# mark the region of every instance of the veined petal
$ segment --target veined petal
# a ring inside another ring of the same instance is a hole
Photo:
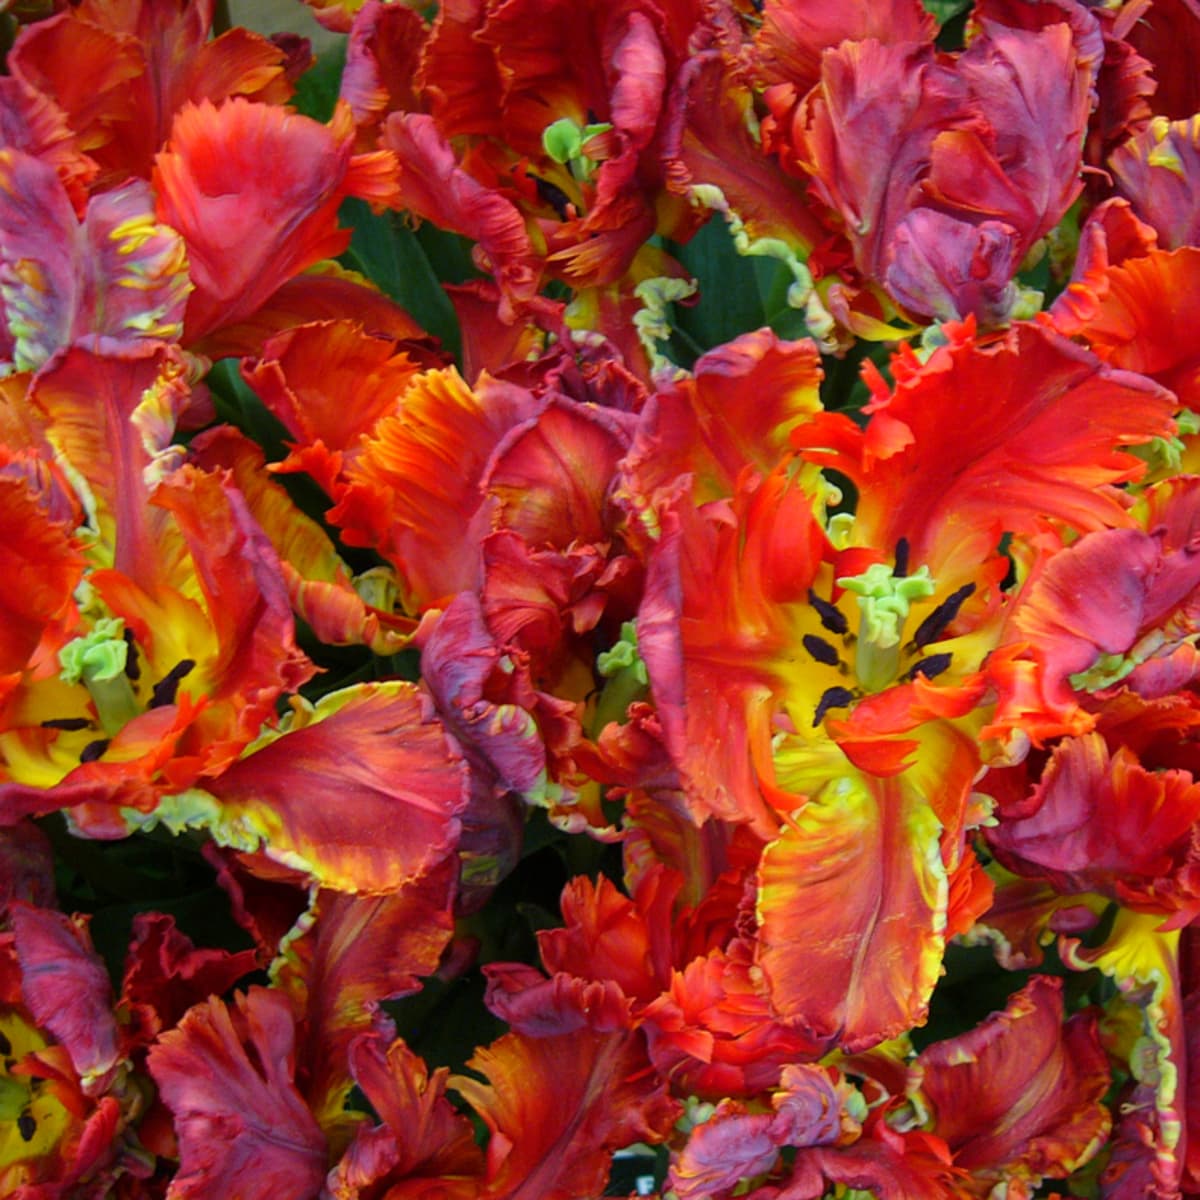
[[[72,620],[72,596],[82,574],[83,557],[67,523],[52,519],[26,479],[14,474],[0,473],[0,576],[8,583],[0,601],[0,676],[11,675],[26,667],[42,639],[62,641]],[[0,698],[6,689],[0,684]]]
[[[931,42],[936,30],[935,18],[916,0],[889,0],[885,4],[872,0],[859,0],[839,6],[815,8],[797,0],[766,0],[762,13],[762,24],[755,36],[755,48],[760,64],[759,68],[768,82],[790,82],[801,95],[820,80],[822,53],[848,40],[859,41],[874,39],[884,42]]]
[[[494,501],[493,524],[512,530],[533,546],[549,545],[565,551],[573,542],[604,542],[610,535],[606,501],[614,469],[628,448],[633,421],[629,415],[553,397],[538,414],[512,429],[496,448],[479,488]]]
[[[346,1056],[353,1040],[373,1028],[381,1001],[396,999],[420,990],[420,979],[433,974],[453,931],[451,908],[459,868],[451,853],[426,876],[382,896],[355,896],[321,889],[313,905],[284,943],[272,970],[273,983],[292,998],[295,1010],[303,1016],[304,1096],[330,1142],[343,1144],[349,1135],[345,1104],[353,1082]]]
[[[337,209],[347,194],[367,194],[372,184],[357,170],[352,154],[353,131],[344,119],[327,126],[282,108],[234,98],[215,108],[209,101],[184,106],[176,116],[169,143],[157,157],[153,179],[160,218],[184,236],[194,291],[188,302],[185,333],[190,341],[251,315],[284,282],[312,264],[341,252],[350,234],[337,228]]]
[[[1142,377],[1109,368],[1088,352],[1041,327],[1019,323],[1003,339],[984,347],[977,344],[968,325],[922,364],[903,354],[892,364],[897,386],[889,397],[885,390],[871,405],[872,420],[853,448],[826,450],[825,429],[800,426],[791,437],[808,459],[842,470],[860,486],[854,536],[859,545],[892,546],[906,537],[913,562],[928,564],[934,577],[971,576],[995,551],[1002,532],[1031,536],[1048,517],[1082,530],[1131,523],[1123,508],[1100,488],[1140,476],[1144,464],[1120,448],[1172,433],[1173,396]],[[880,421],[907,431],[904,440],[890,434],[882,454],[874,455]],[[965,393],[978,398],[966,411],[960,400]]]
[[[614,496],[648,527],[653,527],[655,494],[667,495],[677,476],[686,472],[693,474],[693,500],[697,505],[732,496],[742,471],[750,465],[765,474],[774,468],[786,451],[789,431],[820,411],[819,388],[823,376],[817,345],[810,340],[784,341],[765,328],[739,337],[702,355],[689,376],[653,395],[642,412],[630,451],[621,464]]]
[[[476,1052],[466,1065],[488,1078],[486,1084],[467,1076],[452,1076],[449,1082],[486,1122],[491,1134],[487,1149],[486,1180],[478,1195],[481,1200],[567,1200],[601,1191],[608,1177],[612,1153],[636,1141],[659,1142],[668,1134],[680,1107],[666,1095],[665,1086],[649,1069],[639,1033],[623,1030],[605,1033],[578,1030],[572,1033],[538,1038],[513,1033]]]
[[[480,487],[489,459],[506,433],[539,412],[546,404],[524,389],[484,378],[469,389],[455,369],[421,373],[406,391],[398,411],[380,419],[346,474],[346,484],[328,518],[343,529],[347,544],[373,547],[395,564],[400,574],[404,609],[414,614],[445,601],[457,592],[477,589],[481,578],[480,542],[491,526],[493,502],[486,499]]]
[[[311,874],[327,887],[346,892],[379,894],[395,890],[429,872],[456,844],[460,829],[458,815],[466,804],[466,767],[438,721],[432,720],[414,684],[398,681],[352,687],[324,696],[314,707],[295,700],[294,713],[210,784],[211,797],[185,795],[162,803],[149,819],[209,828],[218,842],[241,849],[263,848],[272,859]]]
[[[374,136],[381,120],[392,111],[418,111],[422,106],[416,88],[416,78],[427,35],[427,24],[416,11],[404,5],[389,5],[373,2],[365,5],[355,15],[347,44],[346,61],[339,87],[340,98],[349,104],[359,131],[360,145]]]
[[[40,1026],[48,1030],[70,1055],[71,1063],[90,1095],[104,1091],[121,1054],[117,1024],[113,1014],[112,991],[104,965],[92,948],[85,921],[73,921],[62,913],[35,908],[18,902],[9,905],[8,913],[15,936],[23,1002]]]
[[[871,779],[849,771],[810,798],[805,806],[787,818],[777,839],[765,848],[759,870],[757,959],[765,974],[772,1006],[783,1020],[853,1051],[867,1048],[907,1030],[925,1018],[929,996],[941,970],[948,889],[940,848],[941,825],[921,791],[905,785],[903,778]]]
[[[685,493],[663,515],[663,533],[648,564],[645,592],[637,620],[639,650],[648,668],[651,690],[662,721],[664,740],[675,761],[696,820],[715,815],[727,820],[751,822],[761,837],[772,837],[776,825],[764,798],[771,785],[771,741],[782,696],[797,664],[794,647],[800,640],[798,613],[814,580],[826,543],[808,492],[778,472],[761,481],[748,477],[732,511],[720,503],[697,510]]]
[[[118,6],[86,0],[59,15],[24,30],[14,49],[14,71],[65,108],[72,127],[102,167],[98,186],[109,187],[133,176],[148,178],[155,153],[167,138],[174,113],[186,100],[218,102],[235,93],[278,104],[288,100],[293,90],[285,74],[285,52],[263,36],[240,27],[211,40],[211,6]],[[90,88],[81,82],[81,75],[93,81]]]
[[[80,284],[74,270],[79,250],[79,230],[72,204],[62,183],[53,168],[32,157],[10,149],[0,150],[0,229],[3,233],[3,249],[0,253],[0,298],[3,302],[4,340],[17,370],[39,368],[55,350],[69,342]]]
[[[477,1194],[483,1171],[483,1156],[476,1144],[471,1122],[451,1105],[445,1094],[448,1072],[444,1067],[430,1073],[424,1061],[398,1039],[385,1048],[378,1032],[360,1036],[350,1048],[350,1067],[355,1080],[383,1124],[370,1128],[363,1126],[325,1183],[332,1200],[357,1200],[383,1186],[389,1200],[417,1200],[424,1195],[442,1200],[472,1200]]]
[[[1200,363],[1194,345],[1179,332],[1189,327],[1200,306],[1200,247],[1187,246],[1171,251],[1152,248],[1109,267],[1099,281],[1103,289],[1090,309],[1068,332],[1082,336],[1101,359],[1120,369],[1144,373],[1175,392],[1182,407],[1200,407]]]
[[[178,419],[190,397],[186,365],[178,351],[151,341],[104,355],[77,347],[69,350],[35,378],[29,401],[45,424],[45,436],[69,466],[72,482],[100,540],[99,560],[148,586],[172,587],[178,582],[171,568],[179,552],[178,539],[171,536],[165,513],[148,502],[156,481],[179,461],[178,451],[168,449]]]
[[[326,1171],[326,1142],[295,1087],[295,1025],[290,1005],[284,996],[264,988],[238,994],[232,1009],[213,997],[190,1010],[175,1029],[165,1032],[150,1052],[149,1068],[164,1101],[174,1114],[181,1162],[168,1193],[170,1200],[199,1200],[216,1195],[243,1196],[257,1200],[310,1200],[319,1190]]]
[[[932,1132],[945,1139],[954,1154],[955,1164],[972,1172],[975,1180],[1025,1180],[1034,1185],[1044,1177],[1063,1178],[1095,1156],[1108,1134],[1112,1119],[1102,1101],[1110,1084],[1108,1064],[1096,1034],[1095,1014],[1079,1013],[1064,1023],[1061,980],[1037,975],[1008,1002],[1004,1012],[994,1013],[971,1032],[929,1046],[916,1060],[923,1072],[921,1089],[935,1111]]]
[[[1172,914],[1171,925],[1183,924],[1200,912],[1200,895],[1189,880],[1200,858],[1193,831],[1200,819],[1200,787],[1188,772],[1179,770],[1148,770],[1126,746],[1110,753],[1101,734],[1094,732],[1058,744],[1031,797],[1028,814],[1004,819],[987,835],[999,859],[1011,869],[1049,879],[1059,892],[1074,893],[1092,891],[1111,897],[1136,910]]]
[[[379,419],[397,411],[402,396],[421,369],[391,338],[369,333],[358,321],[348,320],[314,322],[289,329],[267,340],[258,356],[241,364],[243,377],[300,446],[319,441],[331,451],[342,452],[347,462],[353,460],[363,438],[370,437]]]

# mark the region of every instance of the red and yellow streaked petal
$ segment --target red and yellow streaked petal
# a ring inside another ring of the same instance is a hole
[[[905,785],[903,776],[890,779],[865,778],[847,765],[841,777],[831,781],[786,819],[778,837],[765,848],[759,870],[757,959],[766,977],[772,1006],[783,1020],[855,1052],[900,1034],[924,1019],[931,991],[941,972],[949,887],[940,847],[942,826],[921,790]]]
[[[368,332],[361,323],[348,319],[309,323],[288,330],[268,340],[257,357],[242,364],[242,375],[266,406],[284,425],[294,441],[302,445],[320,440],[328,449],[352,456],[363,438],[370,436],[380,418],[395,412],[403,395],[421,369],[392,339]]]
[[[168,449],[178,419],[191,398],[186,365],[177,350],[149,341],[103,355],[79,347],[71,349],[34,380],[30,402],[45,424],[45,436],[69,466],[71,482],[100,537],[92,556],[98,565],[111,566],[147,586],[171,588],[177,583],[175,565],[180,549],[178,539],[169,529],[165,512],[148,504],[155,477],[175,464],[179,452]]]
[[[1130,524],[1124,509],[1102,486],[1140,477],[1145,464],[1121,448],[1172,434],[1174,397],[1142,376],[1112,369],[1085,350],[1037,325],[1016,325],[1003,339],[980,346],[969,324],[951,331],[952,341],[921,363],[904,352],[892,363],[897,385],[889,397],[885,391],[870,407],[873,417],[861,440],[828,449],[823,426],[799,427],[791,438],[810,460],[845,471],[861,491],[854,527],[858,544],[886,547],[908,538],[913,561],[928,564],[935,577],[970,576],[994,551],[1003,532],[1033,536],[1048,517],[1082,530]],[[881,455],[872,451],[875,424],[881,420],[909,431],[903,442],[890,435]],[[976,402],[964,409],[961,396],[975,396]]]
[[[697,510],[686,495],[680,495],[673,511],[663,512],[663,533],[648,564],[645,594],[637,619],[639,651],[645,661],[666,744],[676,763],[695,816],[751,822],[760,836],[772,836],[776,825],[765,798],[771,790],[771,743],[782,696],[797,670],[798,616],[826,548],[825,536],[814,515],[812,497],[778,472],[761,482],[748,478],[734,509],[716,503]]]
[[[303,1016],[304,1095],[330,1142],[344,1144],[349,1136],[345,1104],[353,1082],[347,1056],[352,1040],[373,1028],[381,1001],[397,999],[420,990],[420,979],[433,975],[454,929],[451,911],[458,872],[457,856],[450,854],[428,874],[384,895],[360,896],[322,890],[285,944],[272,968],[272,982],[292,998],[296,1011]]]
[[[394,654],[408,644],[416,623],[393,613],[389,607],[377,607],[368,603],[356,588],[348,568],[323,529],[295,506],[284,489],[269,478],[261,448],[231,427],[222,427],[194,438],[190,448],[193,459],[206,470],[228,469],[251,514],[279,554],[281,573],[293,610],[307,623],[319,640],[331,645],[368,644],[377,655]],[[388,590],[380,568],[381,601]]]
[[[785,454],[791,429],[820,410],[819,387],[823,374],[816,345],[811,341],[785,341],[766,328],[740,337],[701,356],[690,375],[653,396],[643,413],[630,451],[622,463],[614,496],[645,523],[651,524],[654,496],[667,494],[676,477],[687,471],[694,476],[693,500],[697,505],[733,495],[743,469],[751,466],[765,474],[772,470]]]
[[[459,816],[467,801],[467,774],[460,754],[411,683],[397,681],[355,686],[324,696],[314,707],[294,700],[294,713],[218,777],[208,782],[211,794],[189,793],[164,801],[149,819],[208,828],[219,843],[241,849],[264,849],[271,859],[309,874],[327,887],[345,892],[379,894],[398,889],[426,874],[456,846],[460,830]]]
[[[491,1134],[487,1149],[485,1182],[477,1194],[481,1200],[565,1200],[602,1191],[608,1176],[612,1152],[639,1140],[653,1144],[667,1136],[678,1114],[678,1105],[666,1095],[664,1084],[649,1070],[639,1033],[624,1030],[602,1033],[584,1030],[538,1038],[512,1033],[477,1051],[466,1065],[486,1077],[487,1084],[466,1076],[452,1076],[450,1083],[486,1122]]]
[[[404,395],[399,411],[380,420],[346,475],[347,483],[329,519],[342,528],[347,544],[375,548],[398,567],[405,611],[417,613],[465,590],[476,590],[481,580],[480,542],[491,525],[491,503],[486,501],[479,486],[490,458],[506,433],[537,414],[545,404],[525,389],[486,379],[469,388],[454,369],[421,373]]]

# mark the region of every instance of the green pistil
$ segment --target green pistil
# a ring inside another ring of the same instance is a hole
[[[1182,456],[1186,446],[1180,437],[1156,437],[1144,444],[1128,447],[1128,451],[1147,463],[1149,476],[1164,473],[1179,473],[1182,468]],[[1200,418],[1192,411],[1185,409],[1176,415],[1178,433],[1187,436],[1200,432]]]
[[[583,146],[592,138],[610,131],[614,127],[609,123],[591,123],[582,127],[569,117],[564,117],[553,122],[543,131],[542,140],[544,150],[551,159],[570,168],[574,176],[580,180],[587,179],[598,164],[584,153]]]
[[[608,681],[601,694],[597,706],[594,726],[597,734],[613,721],[620,722],[624,720],[629,704],[640,698],[648,686],[648,671],[638,651],[636,624],[631,621],[622,623],[620,640],[597,657],[597,672]]]
[[[859,682],[869,692],[881,691],[896,680],[899,670],[903,627],[913,601],[934,595],[935,585],[925,565],[910,575],[897,577],[887,565],[877,562],[858,576],[838,578],[838,585],[855,594],[860,611],[860,628],[855,650],[855,669]]]
[[[125,672],[128,648],[124,638],[124,622],[118,618],[99,618],[89,633],[68,643],[59,651],[60,677],[68,684],[84,683],[90,693],[104,732],[111,736],[120,731],[128,721],[140,714],[141,710]]]

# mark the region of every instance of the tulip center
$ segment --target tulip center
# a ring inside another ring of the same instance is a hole
[[[861,686],[868,692],[878,692],[889,686],[898,676],[904,625],[914,600],[927,598],[935,593],[935,585],[925,565],[910,575],[897,575],[885,563],[874,563],[859,575],[839,578],[837,584],[855,595],[860,612],[859,632],[855,648],[855,673]]]

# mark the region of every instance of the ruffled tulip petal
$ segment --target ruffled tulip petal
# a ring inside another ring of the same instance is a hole
[[[1093,1158],[1109,1132],[1111,1117],[1102,1102],[1110,1083],[1108,1064],[1096,1034],[1095,1016],[1081,1013],[1064,1022],[1061,980],[1037,975],[1008,1002],[1004,1012],[993,1014],[974,1030],[928,1047],[916,1060],[923,1071],[921,1089],[934,1108],[933,1132],[947,1141],[957,1165],[972,1172],[977,1180],[1024,1178],[1034,1185],[1044,1177],[1063,1178]]]
[[[1200,359],[1191,341],[1180,333],[1190,326],[1200,308],[1200,284],[1198,278],[1200,247],[1187,246],[1171,252],[1155,249],[1127,258],[1105,271],[1099,281],[1103,290],[1082,320],[1067,331],[1081,335],[1100,358],[1120,369],[1143,373],[1175,392],[1182,407],[1200,406]]]
[[[15,71],[65,108],[71,124],[101,167],[98,185],[106,188],[131,176],[149,177],[155,153],[167,138],[174,113],[184,102],[207,99],[215,103],[235,94],[275,103],[286,102],[293,90],[284,72],[285,52],[262,35],[237,27],[210,41],[212,5],[182,8],[108,5],[87,0],[54,18],[30,27],[18,40],[13,55]],[[92,81],[93,87],[81,86],[81,75]]]
[[[329,449],[353,458],[361,439],[370,436],[380,418],[395,411],[402,396],[420,369],[391,339],[369,333],[358,322],[346,319],[335,322],[311,323],[285,331],[266,342],[258,356],[242,364],[242,376],[300,446],[319,441]]]
[[[1083,530],[1130,523],[1122,508],[1101,486],[1140,476],[1144,464],[1120,448],[1171,434],[1172,396],[1142,377],[1109,368],[1083,349],[1037,326],[1017,325],[1004,339],[984,347],[963,331],[922,365],[903,355],[893,365],[897,386],[890,397],[884,392],[872,403],[872,420],[862,436],[846,428],[848,451],[822,452],[829,435],[824,427],[798,428],[791,437],[808,458],[846,472],[860,488],[854,534],[861,544],[890,547],[907,538],[913,562],[926,563],[938,579],[950,564],[970,574],[994,552],[1002,533],[1034,534],[1047,516]],[[965,410],[960,399],[966,393],[978,400]]]
[[[191,443],[191,457],[206,470],[228,469],[249,510],[280,556],[280,567],[292,608],[308,625],[319,640],[331,645],[367,644],[377,655],[395,654],[407,645],[416,623],[365,601],[362,592],[370,594],[373,579],[378,580],[380,605],[387,605],[388,582],[386,570],[378,570],[357,588],[349,570],[322,527],[296,507],[284,489],[267,474],[264,455],[257,445],[229,426],[198,435]]]
[[[523,388],[483,379],[471,390],[454,370],[424,372],[405,393],[398,411],[381,418],[346,473],[346,484],[328,518],[342,529],[348,545],[371,546],[395,564],[400,574],[404,607],[411,614],[445,601],[457,592],[479,588],[481,565],[479,545],[491,525],[491,505],[483,495],[479,485],[491,456],[506,433],[539,412],[545,404]]]
[[[850,773],[828,785],[786,820],[778,838],[765,848],[759,870],[757,959],[765,974],[772,1005],[781,1018],[820,1038],[827,1038],[853,1052],[898,1035],[923,1020],[930,993],[941,971],[948,888],[939,846],[942,825],[920,793],[896,779],[870,779]]]
[[[697,505],[733,495],[742,470],[750,465],[766,474],[786,452],[790,430],[820,410],[819,387],[824,377],[816,344],[811,341],[784,341],[766,329],[746,334],[707,352],[697,360],[690,375],[653,394],[640,418],[632,446],[621,465],[614,496],[650,529],[654,529],[654,496],[668,496],[670,486],[680,474],[693,474],[693,499]]]
[[[133,935],[126,958],[122,982],[121,999],[127,1023],[122,1030],[125,1040],[137,1047],[146,1048],[162,1031],[173,1028],[193,1005],[228,991],[237,981],[256,968],[256,955],[251,949],[234,952],[218,948],[198,948],[176,926],[174,918],[163,913],[143,912],[133,918]]]
[[[436,365],[445,365],[445,356],[431,352],[429,336],[411,315],[389,298],[364,276],[341,266],[335,260],[324,260],[282,284],[259,309],[248,316],[206,336],[204,346],[206,354],[214,359],[229,357],[257,357],[269,338],[294,327],[322,321],[352,320],[373,333],[396,339],[420,339],[426,353],[434,357]]]
[[[271,971],[274,984],[292,997],[296,1011],[304,1014],[302,1050],[306,1065],[304,1093],[310,1108],[332,1142],[339,1125],[346,1121],[344,1105],[353,1082],[348,1067],[347,1053],[353,1040],[373,1027],[380,1003],[420,991],[421,978],[433,975],[453,930],[451,911],[458,870],[453,854],[426,876],[393,892],[377,896],[357,896],[322,890],[283,948]]]
[[[106,969],[92,948],[85,927],[60,913],[16,903],[9,906],[9,915],[15,935],[23,1001],[40,1026],[48,1030],[69,1053],[71,1062],[87,1090],[102,1090],[120,1055],[119,1035],[113,1012],[112,993]]]
[[[157,156],[153,179],[160,219],[179,231],[185,240],[194,290],[187,307],[186,334],[189,342],[252,314],[286,281],[317,261],[337,255],[349,241],[349,232],[337,229],[337,209],[347,194],[382,200],[390,194],[386,177],[389,156],[354,156],[348,109],[327,126],[279,107],[233,98],[215,108],[209,101],[187,105],[177,114],[167,147]]]
[[[65,187],[76,213],[82,213],[86,204],[87,187],[96,175],[97,163],[80,149],[78,136],[69,125],[66,114],[50,98],[10,76],[0,80],[0,144],[43,161],[54,168]]]
[[[874,39],[846,42],[825,52],[821,61],[821,81],[805,99],[797,156],[814,181],[814,192],[842,219],[854,250],[856,267],[868,278],[879,280],[884,275],[891,232],[915,188],[928,171],[934,141],[943,130],[981,125],[969,108],[966,82],[937,58],[930,42],[908,42],[888,45]]]
[[[886,4],[872,0],[859,0],[832,8],[815,8],[797,0],[767,0],[762,9],[762,24],[755,37],[755,47],[761,70],[768,81],[791,83],[801,95],[820,80],[822,53],[847,41],[877,40],[888,43],[931,42],[936,28],[934,17],[915,0],[890,0]]]
[[[1187,771],[1146,769],[1125,746],[1111,753],[1099,732],[1061,741],[1054,751],[1029,801],[1029,813],[1002,821],[987,837],[998,858],[1010,869],[1047,878],[1061,893],[1095,892],[1115,898],[1134,909],[1172,914],[1172,924],[1182,924],[1200,913],[1200,894],[1191,879],[1200,867],[1200,850],[1192,830],[1200,820],[1200,787]]]
[[[1081,191],[1082,144],[1092,103],[1098,57],[1066,20],[1033,30],[1011,27],[985,18],[979,22],[979,31],[955,65],[995,134],[990,151],[998,170],[989,172],[983,162],[959,161],[958,133],[934,139],[929,178],[921,187],[931,199],[964,212],[993,218],[1011,225],[1023,250],[1055,227]]]
[[[385,1048],[378,1033],[361,1036],[350,1049],[350,1065],[356,1082],[383,1124],[361,1128],[325,1183],[332,1200],[359,1200],[383,1186],[390,1200],[418,1200],[425,1196],[435,1196],[440,1200],[474,1200],[483,1172],[483,1157],[476,1144],[472,1124],[452,1106],[445,1094],[448,1072],[444,1067],[430,1073],[424,1061],[398,1039]]]
[[[794,647],[801,639],[800,623],[808,612],[806,600],[826,546],[825,535],[813,512],[813,498],[779,472],[758,484],[752,483],[738,496],[734,512],[713,504],[698,512],[684,495],[663,516],[663,531],[648,565],[645,592],[637,620],[639,651],[647,665],[651,690],[661,718],[665,742],[679,768],[690,806],[698,821],[711,814],[726,820],[749,822],[762,837],[772,837],[776,827],[763,790],[770,791],[773,720],[783,693],[797,672]]]
[[[45,635],[54,641],[54,630],[64,631],[70,620],[73,593],[83,571],[83,558],[67,524],[51,519],[26,480],[12,474],[0,474],[0,577],[8,583],[0,599],[0,678],[24,669]],[[0,697],[5,689],[0,683]]]
[[[512,1033],[477,1051],[466,1065],[486,1077],[487,1084],[466,1076],[452,1076],[450,1083],[485,1121],[491,1134],[487,1149],[486,1179],[478,1194],[481,1200],[565,1200],[602,1191],[607,1180],[612,1152],[638,1141],[657,1143],[667,1135],[678,1113],[678,1105],[666,1095],[664,1084],[646,1069],[645,1052],[636,1033],[619,1030],[600,1034],[585,1029],[566,1034],[537,1038]]]
[[[313,707],[297,703],[295,712],[209,785],[211,794],[187,793],[166,800],[146,820],[208,828],[219,843],[245,850],[263,848],[273,860],[309,873],[327,887],[346,892],[378,894],[396,890],[426,873],[456,846],[460,826],[458,816],[466,802],[466,768],[439,723],[431,719],[414,685],[399,681],[351,687],[325,696]]]
[[[181,1163],[168,1191],[169,1200],[199,1200],[216,1195],[243,1196],[250,1200],[310,1200],[320,1189],[326,1170],[326,1142],[295,1087],[295,1026],[289,1003],[282,995],[263,988],[253,988],[246,994],[239,993],[232,1008],[213,998],[191,1009],[174,1029],[164,1034],[150,1052],[149,1068],[163,1099],[174,1115]]]
[[[604,542],[611,534],[605,506],[611,476],[628,448],[632,420],[627,414],[553,398],[537,416],[513,429],[499,444],[479,487],[494,500],[493,522],[516,533],[532,546],[549,545],[565,550],[574,542]]]

